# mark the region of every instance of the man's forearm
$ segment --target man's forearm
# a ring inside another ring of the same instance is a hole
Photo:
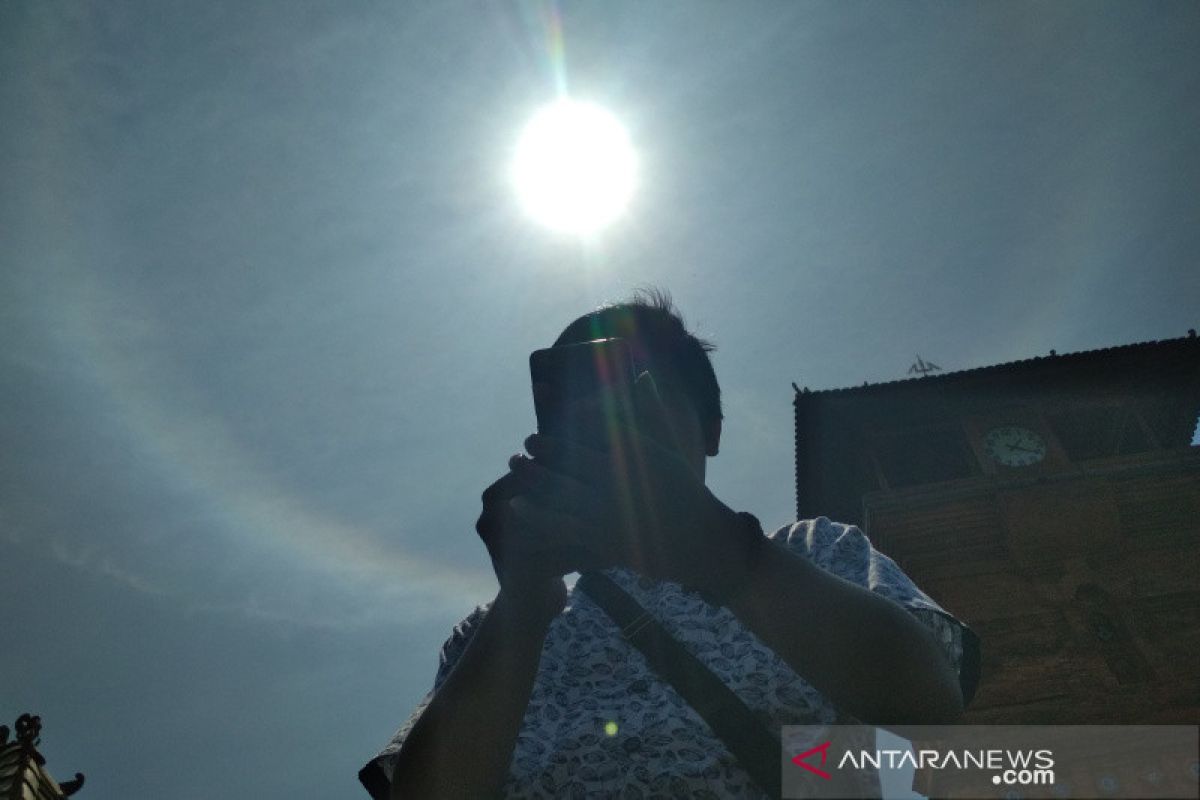
[[[392,785],[392,798],[475,798],[495,796],[506,778],[516,740],[533,685],[545,636],[551,619],[517,606],[501,591],[454,668],[410,732],[398,754]]]
[[[729,606],[742,622],[802,676],[838,706],[864,722],[888,727],[909,724],[945,724],[955,721],[962,713],[962,698],[957,678],[931,631],[897,604],[836,576],[772,542],[767,542],[744,593]]]

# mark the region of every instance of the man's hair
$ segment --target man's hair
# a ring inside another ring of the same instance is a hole
[[[649,363],[640,366],[649,369],[656,379],[686,394],[693,404],[705,429],[709,429],[723,418],[720,388],[708,354],[717,348],[688,330],[669,293],[657,288],[637,289],[627,301],[603,306],[573,321],[554,342],[555,346],[610,337],[622,337],[641,343],[649,352]]]

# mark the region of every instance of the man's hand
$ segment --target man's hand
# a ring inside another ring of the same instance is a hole
[[[566,590],[562,575],[587,567],[589,563],[586,551],[576,546],[568,534],[534,530],[517,519],[514,509],[526,501],[519,499],[527,487],[521,476],[511,467],[526,458],[515,455],[510,461],[510,471],[488,487],[482,495],[482,512],[476,524],[476,530],[487,548],[502,591],[518,605],[553,615],[561,611],[566,599]]]
[[[634,385],[635,426],[611,425],[609,450],[605,451],[570,440],[534,434],[525,441],[532,459],[514,461],[512,469],[529,489],[513,512],[525,528],[541,537],[564,536],[585,545],[598,556],[597,566],[626,566],[652,579],[674,581],[692,588],[720,594],[745,579],[751,559],[742,520],[707,489],[703,482],[673,444],[673,429],[650,374],[644,372]]]

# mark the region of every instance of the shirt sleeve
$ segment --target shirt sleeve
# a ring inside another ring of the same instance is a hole
[[[418,704],[407,720],[391,738],[387,745],[360,770],[358,776],[361,783],[374,800],[385,800],[389,798],[395,760],[406,738],[458,661],[488,610],[490,604],[476,607],[468,616],[455,626],[450,636],[444,643],[439,652],[439,662],[432,687]]]
[[[769,538],[808,559],[827,571],[898,603],[931,629],[959,677],[965,708],[974,696],[979,681],[980,643],[978,637],[971,629],[944,609],[918,587],[891,558],[874,548],[869,539],[858,527],[834,522],[823,516],[785,526],[769,534]]]

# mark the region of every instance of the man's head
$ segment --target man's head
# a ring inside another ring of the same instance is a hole
[[[715,456],[719,448],[722,415],[720,389],[708,355],[715,346],[689,332],[667,293],[656,290],[637,291],[629,301],[603,307],[580,317],[567,326],[555,342],[555,346],[619,336],[630,342],[638,371],[649,370],[687,452],[685,457],[704,474],[704,456]]]

